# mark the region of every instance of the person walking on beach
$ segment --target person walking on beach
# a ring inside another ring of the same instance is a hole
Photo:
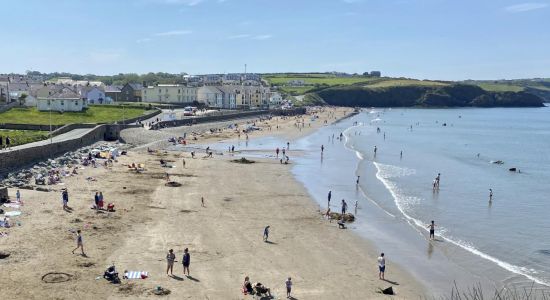
[[[341,209],[342,215],[345,215],[347,208],[347,204],[345,200],[346,199],[342,199],[342,204]]]
[[[264,242],[267,242],[268,240],[270,226],[269,225],[264,228],[263,238]]]
[[[286,155],[286,151],[285,148],[282,148],[282,156],[284,157]]]
[[[76,237],[77,246],[76,248],[72,250],[72,254],[74,254],[74,250],[75,251],[80,248],[82,256],[85,256],[85,253],[83,247],[83,241],[81,233],[81,229],[77,230]]]
[[[16,193],[16,200],[17,202],[21,202],[21,195],[19,190],[17,190]]]
[[[436,180],[436,184],[438,190],[440,186],[440,175],[442,174],[438,173],[437,177],[435,178]]]
[[[168,271],[170,271],[170,275],[173,275],[173,268],[176,256],[175,255],[173,252],[173,249],[169,249],[169,250],[166,256],[167,264],[167,268],[166,273],[168,276]]]
[[[385,260],[384,253],[381,253],[377,260],[378,261],[379,273],[379,279],[384,280],[386,279],[384,278],[385,272]]]
[[[328,197],[328,202],[327,207],[330,207],[331,195],[331,190],[329,190]]]
[[[489,189],[489,202],[492,202],[493,194],[493,193],[492,189]]]
[[[291,294],[292,284],[291,277],[288,277],[287,281],[285,282],[287,293],[287,298],[289,299],[291,298]]]
[[[357,176],[356,184],[358,185],[359,184],[360,176]]]
[[[190,255],[187,247],[186,249],[185,247],[182,262],[183,266],[183,270],[184,276],[186,275],[186,271],[187,271],[187,275],[189,278],[190,274],[189,270],[190,262]]]
[[[276,151],[276,157],[278,158],[280,150],[277,146],[275,153]]]
[[[436,226],[433,220],[432,220],[430,224],[426,227],[429,228],[430,232],[429,239],[431,240],[435,240],[435,228]]]
[[[205,207],[204,197],[201,197],[201,207]]]
[[[63,208],[64,210],[68,210],[68,204],[69,198],[67,189],[65,187],[62,192],[62,198]]]
[[[94,198],[94,200],[96,211],[100,210],[99,209],[99,192],[96,192]]]

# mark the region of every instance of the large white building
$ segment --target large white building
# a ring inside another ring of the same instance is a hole
[[[167,103],[174,103],[189,104],[197,101],[197,88],[195,87],[188,86],[176,84],[160,84],[155,86],[151,86],[142,89],[142,102]]]

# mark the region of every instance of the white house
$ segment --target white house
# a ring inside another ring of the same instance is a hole
[[[105,93],[101,88],[94,86],[86,86],[82,87],[78,87],[78,94],[79,92],[81,98],[86,100],[90,104],[109,104],[111,103],[107,103],[107,99]]]
[[[203,86],[197,89],[197,98],[198,102],[204,103],[206,105],[210,107],[217,108],[223,108],[223,93],[219,88],[212,86]]]
[[[71,112],[78,112],[82,110],[87,107],[86,99],[81,99],[80,95],[72,89],[67,87],[63,87],[62,89],[51,92],[48,96],[44,97],[37,97],[37,109],[40,111],[46,111]]]
[[[280,93],[276,92],[272,92],[269,99],[270,105],[276,106],[280,106],[282,104],[283,100],[283,99]]]

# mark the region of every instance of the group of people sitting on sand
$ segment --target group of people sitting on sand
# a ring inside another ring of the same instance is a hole
[[[260,296],[265,295],[271,297],[271,293],[270,289],[259,282],[252,284],[248,276],[246,276],[243,284],[242,289],[243,294],[258,295]]]

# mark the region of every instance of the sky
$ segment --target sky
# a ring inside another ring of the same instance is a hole
[[[314,72],[337,71],[355,73],[377,70],[388,76],[448,80],[550,77],[550,0],[536,0],[532,2],[505,0],[94,0],[0,0],[0,27],[2,31],[0,46],[0,73],[34,71],[102,74],[162,72],[198,74],[243,72],[246,63],[248,72],[266,73],[277,72]]]

